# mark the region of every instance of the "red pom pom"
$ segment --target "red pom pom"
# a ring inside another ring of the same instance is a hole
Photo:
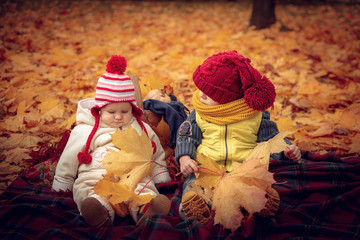
[[[275,100],[276,94],[274,85],[271,83],[267,77],[263,76],[261,80],[256,82],[253,84],[245,91],[244,98],[249,107],[255,110],[260,111],[264,111],[270,107],[274,105],[273,104]]]
[[[89,164],[92,160],[92,159],[91,155],[87,152],[79,152],[77,156],[78,158],[79,163],[84,164]]]
[[[123,57],[119,55],[113,55],[108,62],[106,68],[106,72],[116,74],[122,74],[125,72],[127,65],[126,59]]]

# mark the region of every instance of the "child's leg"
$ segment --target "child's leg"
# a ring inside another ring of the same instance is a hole
[[[144,194],[156,195],[156,197],[151,200],[148,204],[140,206],[136,206],[130,209],[130,213],[137,225],[141,224],[144,220],[150,217],[158,214],[162,214],[166,215],[169,213],[171,204],[170,200],[166,196],[159,193],[153,181],[150,181],[150,177],[144,177],[138,184],[134,191],[137,194],[143,195]]]
[[[189,190],[190,192],[190,189],[189,184],[193,182],[195,182],[196,178],[194,174],[194,173],[186,177],[185,181],[183,183],[182,196],[184,196]],[[179,213],[180,217],[184,220],[187,220],[187,218],[183,211],[183,208],[182,203],[180,203],[179,208]]]
[[[196,181],[196,178],[194,173],[193,173],[188,176],[186,178],[183,184],[183,188],[182,195],[183,195],[190,190],[189,184],[190,184]]]
[[[145,205],[140,208],[138,216],[139,220],[137,221],[137,225],[141,224],[148,218],[155,215],[160,214],[168,215],[169,211],[170,211],[171,203],[169,199],[164,195],[160,194],[161,195],[158,195],[150,201],[150,203]]]
[[[190,183],[195,182],[196,179],[194,174],[188,176],[184,182],[183,187],[183,193],[181,203],[179,207],[179,213],[181,217],[185,220],[190,219],[196,219],[200,221],[201,223],[206,224],[211,218],[211,212],[209,207],[203,199],[194,191],[190,190],[189,185]]]
[[[86,222],[93,226],[100,227],[98,226],[102,224],[102,220],[107,225],[109,225],[107,219],[110,219],[111,226],[115,216],[115,212],[114,210],[106,198],[101,197],[95,193],[93,189],[96,183],[99,179],[103,178],[103,174],[107,174],[105,168],[102,172],[98,171],[94,173],[79,174],[79,175],[74,184],[73,191],[73,198],[76,203],[81,214],[84,218]]]
[[[82,204],[81,207],[80,211],[86,222],[90,225],[94,227],[102,227],[113,226],[113,219],[111,219],[109,212],[105,206],[103,205],[109,205],[108,208],[110,208],[113,213],[113,210],[109,204],[104,202],[100,200],[98,196],[93,195],[86,198],[85,199]]]

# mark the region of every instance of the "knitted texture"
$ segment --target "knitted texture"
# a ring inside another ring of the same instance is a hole
[[[212,106],[207,105],[201,102],[199,95],[199,90],[196,90],[193,96],[192,100],[194,108],[199,115],[205,120],[219,125],[224,125],[240,121],[246,119],[248,119],[256,115],[259,111],[254,110],[249,107],[246,103],[244,99],[240,99],[224,104]]]
[[[110,103],[119,102],[131,102],[136,105],[135,94],[135,89],[131,79],[129,76],[123,74],[119,75],[118,74],[104,73],[99,79],[96,88],[96,94],[95,99],[96,103],[96,107],[100,108]]]
[[[127,63],[125,58],[119,55],[113,55],[108,62],[106,68],[106,72],[111,73],[118,74],[122,74],[125,72],[127,65]]]
[[[96,89],[95,101],[96,101],[95,107],[100,108],[110,103],[119,102],[130,102],[136,106],[136,101],[134,93],[135,93],[135,89],[132,81],[130,77],[124,74],[127,65],[126,60],[124,57],[117,55],[113,55],[108,62],[106,68],[107,72],[100,77],[97,84]]]
[[[132,81],[130,77],[124,74],[127,65],[126,60],[124,57],[117,55],[113,55],[109,60],[106,67],[107,72],[100,77],[96,86],[95,105],[91,110],[91,114],[95,117],[95,123],[93,128],[88,137],[84,150],[77,155],[79,163],[84,164],[89,164],[92,159],[89,153],[90,146],[92,139],[96,132],[99,126],[100,120],[100,109],[108,104],[113,103],[124,102],[128,102],[132,104],[132,113],[137,120],[141,127],[145,132],[147,134],[145,127],[141,119],[143,112],[136,104],[135,92],[135,88]],[[156,151],[156,147],[155,143],[152,143],[154,151]]]
[[[193,75],[193,80],[195,84],[199,89],[216,102],[223,104],[242,98],[244,98],[248,105],[255,110],[264,111],[271,106],[272,106],[276,95],[274,86],[266,77],[262,77],[258,71],[250,65],[250,59],[243,56],[234,51],[228,51],[215,54],[204,61],[202,65],[198,66]]]

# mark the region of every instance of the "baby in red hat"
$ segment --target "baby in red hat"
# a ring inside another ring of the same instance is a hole
[[[233,170],[232,162],[243,162],[259,142],[267,141],[279,133],[276,123],[270,120],[270,113],[266,110],[274,104],[276,94],[274,86],[267,77],[261,75],[250,63],[250,59],[246,58],[235,51],[228,51],[215,54],[204,61],[202,65],[198,66],[193,75],[193,81],[198,88],[195,92],[192,100],[194,108],[185,122],[179,127],[175,153],[176,160],[180,165],[180,170],[186,177],[180,209],[180,214],[185,219],[197,219],[203,223],[207,223],[211,218],[210,210],[203,199],[194,191],[190,191],[188,184],[196,180],[194,173],[198,168],[196,161],[196,154],[201,153],[225,167],[229,171]],[[299,148],[294,145],[290,145],[285,152],[278,154],[272,154],[271,158],[279,158],[283,155],[291,160],[300,161],[301,155]]]
[[[157,136],[148,124],[141,121],[143,111],[136,105],[134,86],[130,77],[124,74],[126,67],[126,60],[123,56],[113,55],[107,63],[106,73],[101,76],[97,83],[95,99],[87,99],[79,101],[76,120],[77,125],[72,131],[66,146],[58,162],[52,187],[53,191],[72,191],[74,200],[81,214],[87,223],[94,227],[112,226],[115,215],[115,211],[107,199],[96,194],[93,188],[99,180],[103,178],[107,172],[103,166],[102,161],[110,148],[114,148],[111,135],[117,130],[122,130],[132,126],[140,135],[144,131],[153,143],[154,153],[151,159],[155,162],[152,175],[144,178],[140,181],[134,191],[136,193],[156,195],[147,207],[139,205],[139,209],[129,209],[130,213],[136,222],[140,223],[146,218],[156,214],[168,214],[170,207],[170,201],[166,196],[160,195],[154,184],[156,183],[172,181],[167,171],[164,151]]]

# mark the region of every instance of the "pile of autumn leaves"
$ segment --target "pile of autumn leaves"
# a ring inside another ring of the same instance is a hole
[[[272,115],[281,131],[290,131],[289,138],[302,149],[318,153],[334,151],[346,156],[360,153],[360,125],[358,119],[360,112],[359,60],[360,56],[359,35],[360,21],[359,6],[306,6],[278,5],[276,9],[277,23],[269,29],[257,31],[247,26],[251,13],[251,5],[247,1],[223,2],[126,2],[76,1],[72,3],[64,1],[44,4],[36,7],[18,6],[14,3],[7,3],[5,12],[1,17],[0,70],[1,74],[0,95],[0,152],[0,190],[4,189],[27,165],[30,151],[56,143],[65,130],[69,130],[75,121],[77,100],[94,96],[94,89],[98,78],[105,70],[105,64],[111,55],[118,54],[125,56],[128,62],[127,74],[139,75],[143,97],[150,90],[171,86],[179,100],[192,110],[191,98],[194,86],[191,80],[194,69],[213,53],[234,49],[251,59],[254,66],[276,85],[277,96]]]

